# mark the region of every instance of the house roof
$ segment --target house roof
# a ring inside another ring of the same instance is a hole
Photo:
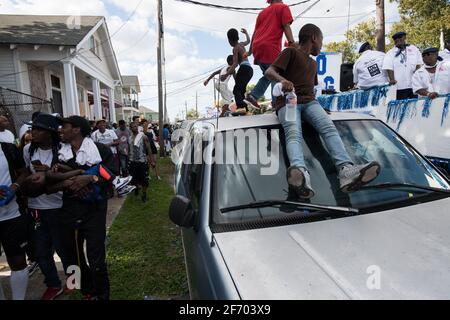
[[[0,44],[22,44],[45,45],[72,46],[77,46],[84,38],[98,23],[104,17],[98,16],[79,16],[75,18],[70,16],[44,15],[0,15]],[[77,26],[79,21],[79,29]]]

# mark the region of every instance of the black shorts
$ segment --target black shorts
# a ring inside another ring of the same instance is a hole
[[[147,163],[139,162],[130,162],[129,167],[129,173],[133,178],[131,182],[132,185],[147,187],[149,186],[149,166]]]
[[[20,256],[25,254],[25,249],[27,245],[27,229],[26,222],[24,219],[24,215],[16,218],[0,222],[0,243],[7,257],[11,257]]]

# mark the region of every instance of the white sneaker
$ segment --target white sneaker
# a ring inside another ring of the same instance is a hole
[[[160,176],[157,177],[157,178],[160,182],[162,180]]]
[[[379,163],[375,161],[369,163],[364,165],[349,165],[345,166],[340,170],[339,175],[340,185],[341,191],[347,193],[355,191],[370,182],[377,178],[380,172],[381,167]]]
[[[127,176],[129,177],[123,177],[125,178],[120,177],[116,177],[116,178],[113,182],[114,188],[117,190],[119,190],[126,186],[131,182],[132,178],[132,176]]]
[[[137,187],[132,185],[128,185],[124,187],[123,187],[117,192],[118,196],[119,197],[123,197],[133,192],[136,188]]]

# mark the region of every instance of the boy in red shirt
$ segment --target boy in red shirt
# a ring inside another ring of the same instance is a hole
[[[289,6],[284,4],[282,0],[267,0],[270,6],[262,11],[258,16],[250,48],[249,55],[253,54],[254,58],[255,64],[260,66],[263,74],[277,58],[281,52],[282,48],[282,42],[283,34],[286,35],[289,45],[294,44],[294,39],[291,27],[293,19]],[[246,100],[258,109],[259,107],[257,100],[263,97],[269,85],[274,85],[267,77],[263,76],[249,95],[247,95]]]

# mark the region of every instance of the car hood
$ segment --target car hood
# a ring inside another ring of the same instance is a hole
[[[263,229],[214,234],[215,238],[239,293],[242,299],[417,299],[450,299],[450,198],[377,213],[311,223]]]

